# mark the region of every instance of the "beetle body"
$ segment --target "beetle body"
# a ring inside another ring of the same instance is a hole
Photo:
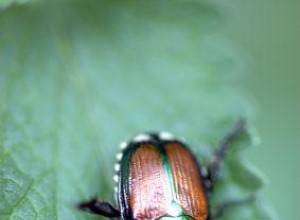
[[[122,152],[117,155],[118,163],[114,166],[118,174],[113,177],[117,183],[116,192],[117,208],[106,202],[95,199],[85,202],[79,204],[78,208],[85,211],[111,218],[116,218],[124,220],[166,220],[170,219],[185,220],[218,220],[226,210],[240,204],[246,204],[252,201],[252,197],[240,200],[226,201],[218,206],[217,210],[210,210],[210,202],[208,194],[212,193],[217,181],[221,163],[224,159],[231,143],[245,131],[245,125],[244,120],[240,120],[231,132],[227,134],[221,142],[220,146],[216,149],[206,169],[205,175],[201,174],[200,166],[194,156],[185,144],[177,139],[172,135],[166,132],[141,134],[129,141],[121,144]]]
[[[181,219],[185,219],[206,220],[208,216],[208,201],[204,184],[204,180],[201,174],[199,165],[191,152],[184,143],[175,139],[163,132],[161,135],[157,134],[147,134],[139,135],[127,144],[122,143],[125,148],[122,152],[122,157],[119,162],[117,175],[114,179],[118,181],[117,193],[117,198],[121,214],[121,219],[151,220],[172,218]]]

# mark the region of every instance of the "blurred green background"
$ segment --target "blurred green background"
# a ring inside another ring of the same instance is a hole
[[[229,42],[239,49],[248,59],[248,65],[251,68],[250,73],[246,78],[245,85],[257,103],[257,119],[255,123],[261,138],[261,146],[251,152],[251,159],[267,176],[269,181],[264,190],[265,194],[277,212],[279,219],[297,220],[300,219],[299,205],[300,191],[300,175],[299,171],[300,165],[300,55],[300,1],[295,0],[277,1],[270,0],[266,1],[254,0],[250,1],[228,0],[226,2],[230,12],[228,19],[222,29],[220,34],[224,34]]]

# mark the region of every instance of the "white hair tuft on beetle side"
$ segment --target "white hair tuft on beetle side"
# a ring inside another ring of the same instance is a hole
[[[118,163],[117,162],[114,166],[115,171],[118,172],[120,169],[120,164]]]
[[[119,178],[118,175],[114,175],[113,178],[115,182],[118,182]]]
[[[123,150],[127,148],[128,144],[127,142],[122,142],[120,145],[120,149]]]
[[[160,132],[159,134],[159,138],[162,140],[171,141],[176,139],[174,135],[168,132],[162,131],[164,132]]]
[[[137,142],[150,141],[151,140],[151,136],[147,134],[140,134],[136,136],[133,138],[133,141],[137,143]]]
[[[118,153],[116,156],[116,159],[119,161],[122,159],[123,155],[122,153]]]

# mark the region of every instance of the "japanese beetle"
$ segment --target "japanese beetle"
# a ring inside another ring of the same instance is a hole
[[[95,199],[79,204],[79,209],[110,218],[116,218],[124,220],[164,220],[170,219],[193,220],[214,220],[219,218],[226,208],[239,204],[241,202],[233,201],[221,205],[219,209],[214,211],[210,210],[210,205],[209,196],[217,180],[220,164],[224,159],[231,142],[237,137],[245,131],[245,124],[243,120],[240,120],[232,131],[224,138],[219,147],[215,152],[207,168],[201,167],[194,156],[185,143],[181,142],[171,134],[166,132],[141,134],[135,137],[130,141],[121,144],[122,152],[117,155],[118,163],[114,166],[118,174],[113,177],[117,183],[116,194],[118,209],[108,203]]]

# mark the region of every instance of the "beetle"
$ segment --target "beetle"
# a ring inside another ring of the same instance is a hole
[[[213,155],[206,169],[200,165],[191,151],[186,144],[167,132],[153,133],[146,133],[138,135],[128,142],[123,142],[121,145],[122,152],[117,155],[118,163],[114,166],[118,174],[113,177],[117,183],[116,192],[117,208],[107,202],[94,199],[79,204],[77,208],[91,213],[101,215],[110,218],[116,218],[124,220],[165,220],[169,219],[194,220],[212,220],[219,219],[227,208],[248,202],[252,199],[247,198],[240,201],[230,201],[220,205],[218,209],[214,211],[210,210],[210,195],[218,179],[220,165],[225,158],[229,147],[232,142],[245,131],[245,121],[240,119],[236,125],[230,133],[226,135]]]

